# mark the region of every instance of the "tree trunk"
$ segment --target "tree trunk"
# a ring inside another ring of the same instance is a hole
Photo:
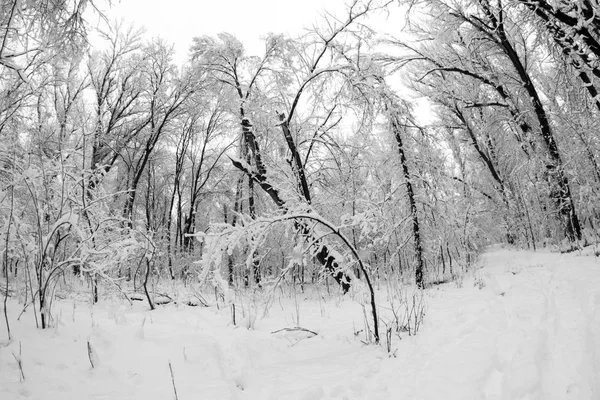
[[[146,258],[146,271],[143,284],[144,290],[146,296],[151,310],[155,310],[155,307],[151,299],[147,286],[148,283],[151,270],[151,265],[150,261]]]
[[[516,71],[532,103],[535,115],[540,127],[540,133],[548,155],[547,172],[550,184],[556,188],[551,191],[553,199],[563,222],[566,237],[573,242],[581,239],[581,229],[571,194],[568,180],[565,174],[564,167],[556,142],[551,129],[551,125],[536,88],[524,65],[505,32],[503,20],[495,16],[486,0],[479,0],[486,15],[490,21],[497,37],[501,48],[509,59]]]
[[[245,174],[262,188],[265,193],[270,197],[280,210],[287,213],[288,209],[286,203],[281,197],[279,191],[267,180],[267,171],[266,167],[263,163],[259,147],[254,135],[250,121],[246,117],[242,121],[243,135],[249,149],[252,153],[254,161],[255,169],[251,170],[245,165],[238,161],[232,159],[233,165]],[[351,278],[341,270],[339,264],[326,245],[320,240],[315,240],[312,233],[306,224],[297,222],[295,227],[307,240],[317,246],[319,250],[316,255],[317,260],[322,264],[324,268],[336,281],[341,286],[343,293],[348,293],[350,286]]]
[[[176,176],[172,193],[171,192],[170,204],[167,210],[168,215],[166,225],[166,233],[165,238],[167,247],[168,267],[169,273],[172,280],[176,278],[173,269],[173,260],[171,238],[172,214],[175,198],[176,188],[179,184],[179,178],[180,177]]]
[[[244,180],[245,175],[240,175],[236,187],[235,199],[234,204],[234,213],[232,219],[231,225],[235,226],[237,222],[237,213],[240,212],[242,192],[242,187]],[[233,285],[235,276],[233,255],[228,255],[228,275],[229,285]]]
[[[248,204],[250,216],[252,219],[256,219],[255,193],[254,186],[254,182],[250,177],[248,180],[248,187],[249,193]],[[258,254],[255,250],[252,255],[252,265],[254,280],[257,285],[260,285],[261,280],[260,269],[260,264],[258,258]],[[248,282],[248,278],[246,275],[246,282]],[[245,273],[248,274],[249,270]]]
[[[417,207],[407,160],[403,144],[401,133],[401,126],[397,115],[393,114],[391,117],[391,123],[393,132],[396,142],[407,192],[407,196],[412,220],[412,229],[414,244],[414,248],[416,260],[415,276],[417,287],[424,288],[424,263],[422,246],[420,234],[420,230]]]

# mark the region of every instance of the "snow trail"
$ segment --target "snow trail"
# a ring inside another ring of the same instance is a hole
[[[600,333],[597,306],[594,302],[600,287],[600,264],[591,257],[580,257],[576,254],[564,255],[545,253],[535,254],[527,252],[498,252],[484,255],[484,260],[488,261],[493,272],[507,287],[505,298],[506,315],[510,316],[508,320],[508,331],[515,335],[515,340],[509,340],[499,352],[498,357],[505,361],[498,370],[503,378],[503,385],[496,385],[497,393],[489,398],[510,399],[596,399],[599,395],[597,384],[600,378],[595,351]],[[508,255],[510,262],[503,264],[508,267],[510,275],[503,273],[501,259]]]
[[[518,400],[600,400],[600,259],[591,256],[499,250],[484,254],[477,270],[469,274],[462,283],[449,283],[426,290],[427,309],[424,326],[416,337],[394,336],[392,344],[396,357],[390,357],[382,346],[368,346],[361,343],[364,317],[361,305],[348,296],[316,299],[307,294],[298,294],[297,309],[293,297],[278,299],[265,318],[257,317],[252,330],[232,325],[229,309],[164,306],[150,313],[144,304],[136,303],[131,307],[107,302],[91,308],[66,302],[56,302],[58,326],[46,331],[36,330],[30,313],[12,325],[16,339],[9,343],[0,336],[0,399],[159,399],[174,398],[169,368],[171,362],[180,399],[202,398],[243,400],[247,399],[346,400],[399,398],[425,400],[449,399]],[[12,354],[18,354],[19,342],[23,345],[23,363],[26,380],[20,383],[17,364]],[[285,327],[293,327],[298,321],[301,326],[316,332],[318,336],[298,331],[273,332]],[[86,347],[89,340],[97,357],[95,369],[90,367]],[[11,302],[10,315],[17,315],[19,307]],[[384,293],[380,293],[382,311],[386,305]],[[0,324],[0,335],[6,328]]]

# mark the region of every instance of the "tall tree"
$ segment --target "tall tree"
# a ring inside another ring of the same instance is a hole
[[[93,173],[88,186],[93,190],[101,181],[103,176],[108,173],[115,164],[128,144],[151,122],[147,115],[143,113],[141,107],[141,97],[143,92],[142,77],[139,68],[142,58],[138,56],[141,49],[141,31],[119,24],[108,26],[108,32],[101,32],[101,36],[109,43],[109,48],[103,52],[90,54],[88,58],[88,71],[94,93],[95,102],[94,106],[95,116],[91,143],[85,144],[92,147],[89,159],[89,167]]]
[[[431,75],[439,76],[442,81],[447,81],[448,76],[459,75],[464,80],[475,80],[482,88],[475,93],[487,94],[492,89],[494,94],[491,99],[480,98],[470,99],[465,106],[486,107],[507,110],[520,131],[519,140],[526,139],[543,157],[543,174],[550,187],[550,194],[567,238],[571,241],[581,240],[581,229],[564,163],[552,124],[538,87],[535,83],[535,72],[527,62],[528,50],[519,38],[522,33],[510,14],[503,8],[501,3],[493,4],[487,0],[467,1],[453,3],[435,0],[428,3],[440,23],[426,36],[436,36],[441,43],[440,31],[448,34],[443,40],[452,45],[444,49],[436,43],[431,47],[423,46],[419,49],[408,46],[415,54],[411,59],[424,65],[419,82]]]
[[[141,117],[145,124],[145,128],[133,139],[138,150],[131,161],[131,168],[128,174],[127,194],[123,214],[133,225],[133,209],[138,185],[144,173],[148,162],[159,140],[170,127],[175,119],[182,111],[184,103],[194,91],[194,81],[186,77],[179,77],[172,61],[173,49],[160,40],[155,40],[144,47],[141,56],[143,60],[138,67],[141,71],[141,83],[142,90],[140,97],[142,102],[141,109],[146,116]]]

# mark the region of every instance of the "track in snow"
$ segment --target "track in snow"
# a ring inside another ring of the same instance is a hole
[[[31,314],[12,324],[17,340],[10,343],[0,338],[0,399],[54,399],[75,398],[164,399],[174,397],[168,363],[172,364],[180,399],[201,398],[224,399],[427,399],[542,400],[563,399],[600,400],[600,261],[595,257],[501,250],[485,253],[477,271],[465,280],[461,289],[455,282],[427,290],[427,315],[422,329],[416,337],[393,338],[397,358],[389,357],[382,347],[364,346],[352,333],[363,326],[362,307],[349,297],[317,300],[301,298],[297,311],[290,297],[274,303],[265,319],[257,318],[254,331],[232,326],[228,309],[165,306],[150,314],[141,303],[132,307],[108,303],[99,306],[91,312],[88,306],[56,303],[60,322],[56,328],[44,332],[34,329]],[[302,326],[318,332],[319,336],[309,337],[300,332],[270,333],[278,328],[293,326],[299,318]],[[18,368],[11,353],[18,353],[18,341],[22,342],[26,382],[19,382]],[[89,339],[98,355],[98,366],[92,370],[87,359],[86,344]],[[18,306],[13,303],[10,312],[16,316]],[[387,306],[380,293],[382,311]],[[0,335],[5,335],[5,327],[0,324]],[[261,305],[255,312],[263,315]]]

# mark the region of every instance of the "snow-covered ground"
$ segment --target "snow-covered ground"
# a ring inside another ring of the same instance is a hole
[[[496,250],[483,255],[480,269],[464,279],[463,284],[449,283],[426,290],[425,301],[427,305],[425,321],[417,336],[392,335],[392,356],[382,346],[364,345],[365,312],[357,296],[325,296],[314,288],[296,296],[277,290],[267,305],[264,296],[237,298],[237,327],[232,324],[231,307],[195,307],[167,305],[151,312],[139,301],[132,306],[120,300],[106,301],[92,308],[83,302],[58,301],[53,305],[58,324],[45,331],[36,329],[30,310],[17,323],[16,319],[22,308],[15,302],[8,302],[14,339],[7,343],[4,319],[0,323],[0,399],[174,399],[173,378],[179,399],[507,399],[600,399],[600,260],[592,255],[539,253]],[[389,304],[382,283],[379,296],[382,318],[389,318]],[[300,331],[274,331],[299,325],[318,334]],[[24,382],[17,363],[20,345]],[[93,355],[88,357],[88,341]]]

